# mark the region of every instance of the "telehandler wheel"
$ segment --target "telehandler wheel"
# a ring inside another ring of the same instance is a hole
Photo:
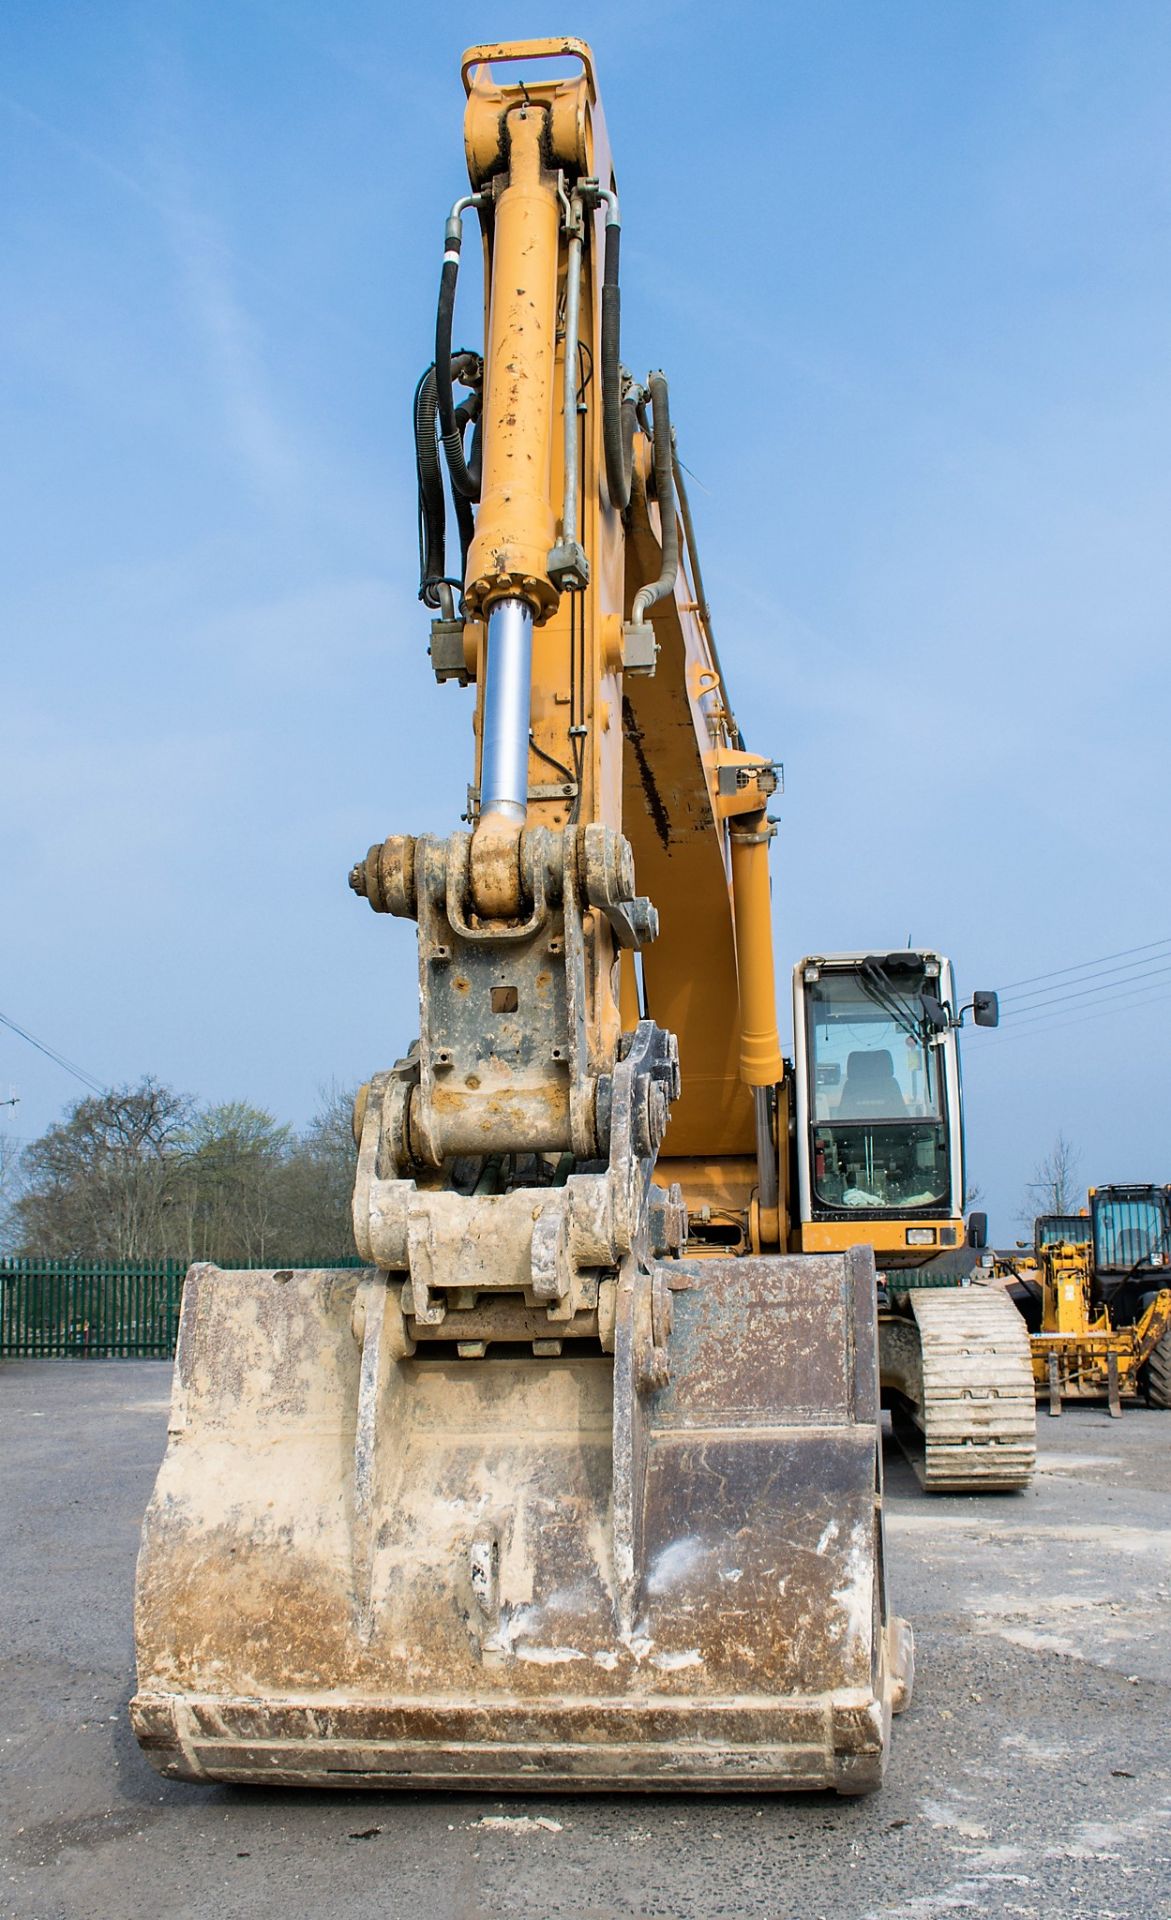
[[[1152,1352],[1145,1368],[1145,1384],[1147,1396],[1151,1406],[1171,1411],[1171,1331],[1164,1335]]]

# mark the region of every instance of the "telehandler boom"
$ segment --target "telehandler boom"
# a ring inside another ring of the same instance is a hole
[[[423,598],[434,610],[430,659],[438,679],[474,684],[476,753],[467,832],[392,836],[371,848],[350,879],[375,910],[417,922],[420,1038],[359,1097],[354,1228],[365,1271],[243,1272],[194,1267],[185,1286],[170,1443],[146,1520],[138,1575],[136,1734],[162,1772],[187,1778],[345,1786],[874,1788],[883,1775],[891,1718],[911,1687],[910,1637],[884,1596],[875,1267],[869,1245],[790,1253],[789,1084],[778,1044],[768,866],[775,765],[743,740],[712,633],[662,372],[635,381],[619,358],[619,206],[590,49],[561,39],[472,48],[463,58],[469,186],[446,223],[434,362],[416,393]],[[453,350],[452,313],[472,218],[483,240],[485,353]],[[462,557],[449,572],[440,456],[449,473]],[[545,78],[549,56],[570,56],[574,78]]]

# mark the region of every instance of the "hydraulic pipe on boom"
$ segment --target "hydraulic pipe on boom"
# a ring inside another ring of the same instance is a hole
[[[784,1077],[777,1022],[768,849],[775,830],[763,812],[737,818],[730,831],[733,898],[740,1001],[740,1072],[744,1082],[753,1089],[761,1244],[777,1247],[786,1244],[779,1209],[778,1147],[772,1132],[773,1091]]]

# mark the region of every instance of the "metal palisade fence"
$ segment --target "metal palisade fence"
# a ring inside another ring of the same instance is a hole
[[[0,1260],[0,1357],[57,1357],[170,1356],[174,1350],[183,1280],[188,1263],[174,1260],[121,1263],[71,1261],[31,1257]]]
[[[33,1257],[0,1258],[0,1358],[60,1357],[64,1358],[171,1357],[175,1349],[183,1282],[189,1263],[171,1259],[135,1262],[72,1261]],[[321,1263],[334,1267],[356,1267],[363,1264],[351,1255]]]

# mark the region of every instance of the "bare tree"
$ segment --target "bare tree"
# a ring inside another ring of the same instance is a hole
[[[184,1156],[181,1186],[185,1242],[167,1248],[187,1258],[210,1259],[224,1265],[263,1265],[272,1255],[283,1259],[292,1245],[281,1205],[280,1176],[291,1149],[292,1133],[267,1111],[237,1100],[198,1111],[181,1144]]]
[[[19,1188],[21,1152],[19,1143],[15,1137],[6,1133],[0,1133],[0,1253],[8,1247],[13,1236],[14,1222],[14,1208]]]
[[[283,1187],[289,1228],[303,1260],[318,1261],[351,1255],[354,1251],[351,1207],[356,1158],[353,1129],[354,1092],[332,1083],[319,1090],[319,1105],[307,1129],[298,1138],[286,1164]]]
[[[1044,1214],[1074,1214],[1084,1202],[1084,1186],[1080,1172],[1080,1155],[1063,1132],[1059,1131],[1049,1154],[1035,1166],[1032,1179],[1027,1184],[1024,1204],[1019,1219],[1029,1226],[1037,1216]]]
[[[147,1076],[139,1085],[78,1101],[67,1116],[24,1150],[21,1161],[22,1183],[13,1208],[20,1243],[27,1251],[59,1256],[134,1260],[155,1257],[166,1245],[168,1204],[173,1200],[180,1163],[177,1149],[191,1109],[187,1099]]]
[[[240,1100],[197,1109],[189,1099],[147,1078],[138,1087],[82,1100],[24,1151],[9,1210],[11,1243],[26,1254],[119,1261],[162,1258],[207,1259],[226,1266],[327,1264],[354,1252],[350,1205],[356,1155],[351,1131],[352,1095],[336,1086],[322,1090],[318,1111],[300,1136],[262,1109]]]

